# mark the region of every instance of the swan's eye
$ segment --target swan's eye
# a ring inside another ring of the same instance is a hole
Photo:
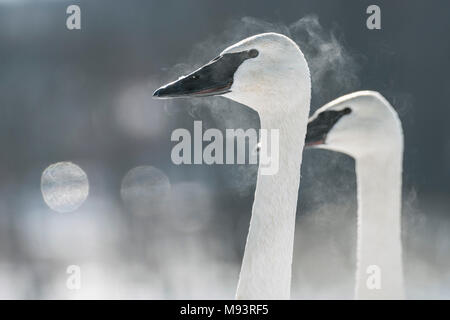
[[[197,80],[201,77],[198,75],[193,75],[190,77],[194,80]]]
[[[352,109],[348,107],[347,107],[342,110],[343,114],[348,114],[352,112]]]
[[[259,55],[259,51],[255,49],[251,49],[248,53],[248,54],[250,58],[254,58],[258,56]]]

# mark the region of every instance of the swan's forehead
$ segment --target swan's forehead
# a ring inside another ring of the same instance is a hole
[[[329,111],[340,111],[346,108],[350,108],[354,117],[363,117],[373,119],[374,121],[386,118],[386,119],[394,117],[395,115],[391,106],[379,93],[370,91],[360,91],[340,97],[325,105],[316,111],[314,115]]]
[[[225,49],[221,54],[239,52],[254,49],[256,49],[267,53],[294,47],[297,46],[290,39],[283,35],[274,33],[264,33],[266,34],[261,34],[250,37],[243,40]]]

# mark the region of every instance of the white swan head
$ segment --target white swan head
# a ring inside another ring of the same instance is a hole
[[[397,114],[390,104],[382,95],[377,92],[371,91],[359,91],[338,98],[325,105],[316,111],[309,121],[307,130],[306,145],[341,152],[356,158],[368,155],[373,155],[398,150],[402,145],[403,137],[401,124]]]
[[[264,33],[243,40],[227,48],[217,57],[202,67],[187,75],[156,90],[152,96],[159,98],[166,98],[200,96],[220,95],[251,107],[259,112],[271,112],[267,100],[274,99],[294,99],[306,91],[309,99],[310,87],[309,69],[302,53],[296,44],[286,36],[274,33]],[[288,103],[279,105],[293,105]]]

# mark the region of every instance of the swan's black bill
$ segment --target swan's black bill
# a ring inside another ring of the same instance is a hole
[[[325,144],[327,135],[338,121],[341,118],[345,115],[351,113],[351,109],[348,107],[338,111],[334,110],[328,110],[321,112],[316,116],[310,119],[308,123],[305,144],[306,147],[312,147]]]
[[[153,97],[160,98],[170,98],[194,96],[208,96],[224,94],[231,91],[231,87],[234,80],[234,74],[238,68],[245,60],[256,57],[253,50],[233,53],[227,53],[217,57],[204,66],[189,74],[156,90],[153,94]]]

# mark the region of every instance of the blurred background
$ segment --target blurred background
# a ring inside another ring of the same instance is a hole
[[[373,2],[357,0],[228,1],[118,1],[0,0],[0,166],[0,299],[66,299],[93,298],[156,299],[233,298],[248,229],[256,177],[256,165],[173,165],[169,154],[175,143],[170,141],[171,132],[178,127],[192,130],[194,120],[202,120],[204,128],[258,128],[258,116],[246,107],[219,97],[202,99],[152,100],[152,92],[161,85],[208,61],[229,45],[248,36],[267,31],[275,31],[288,35],[298,43],[308,60],[313,80],[311,112],[336,97],[357,90],[369,89],[381,92],[399,113],[405,132],[403,203],[403,245],[407,298],[450,299],[450,143],[449,108],[450,26],[448,1],[375,1],[381,8],[381,30],[368,30],[366,8]],[[305,150],[303,162],[294,253],[292,299],[353,299],[356,239],[356,190],[353,160],[341,154],[316,150]],[[66,9],[71,3],[81,7],[81,30],[68,30]],[[66,285],[69,265],[81,266],[81,290],[69,290]]]

